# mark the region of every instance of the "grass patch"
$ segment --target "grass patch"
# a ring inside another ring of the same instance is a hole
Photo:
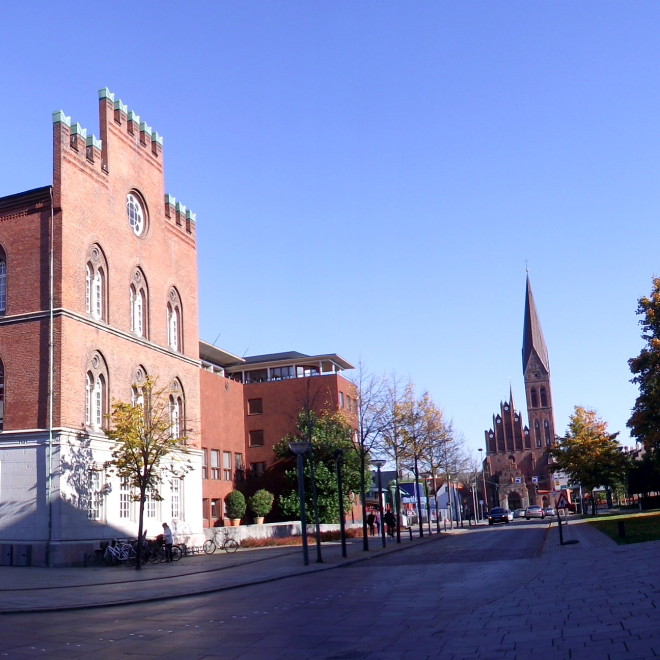
[[[605,519],[589,521],[590,524],[613,539],[619,544],[628,544],[660,540],[660,512],[654,512],[652,513],[615,515],[609,516]],[[623,523],[626,535],[622,538],[619,534],[619,523]]]

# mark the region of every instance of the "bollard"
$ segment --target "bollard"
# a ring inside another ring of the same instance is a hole
[[[619,520],[618,523],[618,534],[619,538],[625,538],[626,534],[625,529],[625,524],[623,520]]]
[[[410,541],[414,540],[413,539],[413,534],[412,527],[411,525],[408,529],[410,537]]]

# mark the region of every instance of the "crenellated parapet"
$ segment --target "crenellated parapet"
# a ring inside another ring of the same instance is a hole
[[[111,118],[114,125],[124,128],[127,135],[131,137],[155,158],[160,159],[162,155],[163,145],[163,137],[144,121],[120,99],[116,99],[114,94],[107,87],[99,90],[99,99],[101,111],[101,132],[108,131],[108,119]]]
[[[186,233],[194,235],[196,228],[196,214],[178,201],[172,195],[166,194],[164,199],[165,209],[165,216],[174,222],[175,226],[185,229]]]
[[[66,149],[68,153],[74,154],[81,159],[85,159],[89,164],[98,166],[99,170],[107,171],[102,157],[103,151],[102,141],[94,135],[88,135],[88,131],[78,123],[72,123],[71,117],[66,115],[62,110],[53,113],[52,117],[53,121],[55,137],[59,143],[60,149]]]

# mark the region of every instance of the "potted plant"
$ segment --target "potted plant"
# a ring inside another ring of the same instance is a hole
[[[263,524],[265,516],[271,511],[274,500],[274,495],[266,489],[260,489],[248,498],[249,507],[254,516],[256,524]]]
[[[228,493],[224,498],[227,518],[231,519],[233,526],[238,526],[246,511],[246,501],[244,495],[239,491],[235,490]]]

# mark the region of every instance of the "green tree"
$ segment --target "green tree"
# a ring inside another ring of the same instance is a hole
[[[339,506],[336,471],[336,458],[338,449],[343,452],[344,460],[342,471],[343,503],[345,511],[351,508],[350,493],[358,492],[361,480],[359,455],[355,451],[351,437],[352,429],[342,414],[338,412],[328,413],[319,416],[313,411],[303,410],[299,414],[296,430],[292,436],[287,436],[274,447],[274,452],[277,457],[291,462],[291,466],[285,470],[285,476],[290,488],[289,492],[281,495],[279,499],[280,507],[284,515],[291,519],[300,517],[300,503],[297,488],[297,467],[288,443],[294,440],[304,440],[311,443],[312,451],[305,457],[304,470],[306,505],[308,511],[313,510],[312,491],[312,460],[314,472],[320,523],[337,523],[339,519]]]
[[[552,472],[564,472],[572,482],[581,484],[585,489],[592,491],[598,487],[613,489],[621,486],[625,480],[627,461],[616,438],[619,433],[609,434],[606,423],[600,419],[595,411],[581,406],[575,406],[574,412],[569,419],[569,424],[565,437],[546,451],[553,460],[551,467]]]
[[[135,399],[133,403],[115,402],[108,417],[109,425],[105,435],[112,441],[111,459],[105,463],[106,470],[122,479],[126,479],[135,492],[134,499],[139,502],[138,539],[143,539],[144,508],[147,494],[157,500],[163,500],[158,490],[164,479],[183,478],[192,467],[188,454],[187,437],[181,433],[177,423],[173,423],[170,405],[170,391],[165,388],[158,388],[155,380],[148,378],[144,384],[134,386]],[[141,569],[142,552],[138,552],[136,568]]]
[[[444,422],[442,412],[433,401],[427,391],[417,398],[413,384],[409,383],[406,387],[395,411],[396,425],[400,439],[400,457],[402,464],[410,469],[414,474],[416,489],[417,508],[420,515],[419,520],[419,536],[423,537],[423,528],[421,516],[421,499],[418,486],[421,468],[429,465],[429,457],[433,447],[442,443],[446,437],[446,426]]]
[[[639,395],[636,400],[627,424],[631,431],[631,435],[643,443],[646,450],[660,461],[660,277],[654,277],[651,296],[638,299],[637,314],[642,317],[639,321],[642,328],[642,338],[646,343],[637,357],[632,358],[628,361],[630,369],[634,376],[631,381],[639,386]]]

